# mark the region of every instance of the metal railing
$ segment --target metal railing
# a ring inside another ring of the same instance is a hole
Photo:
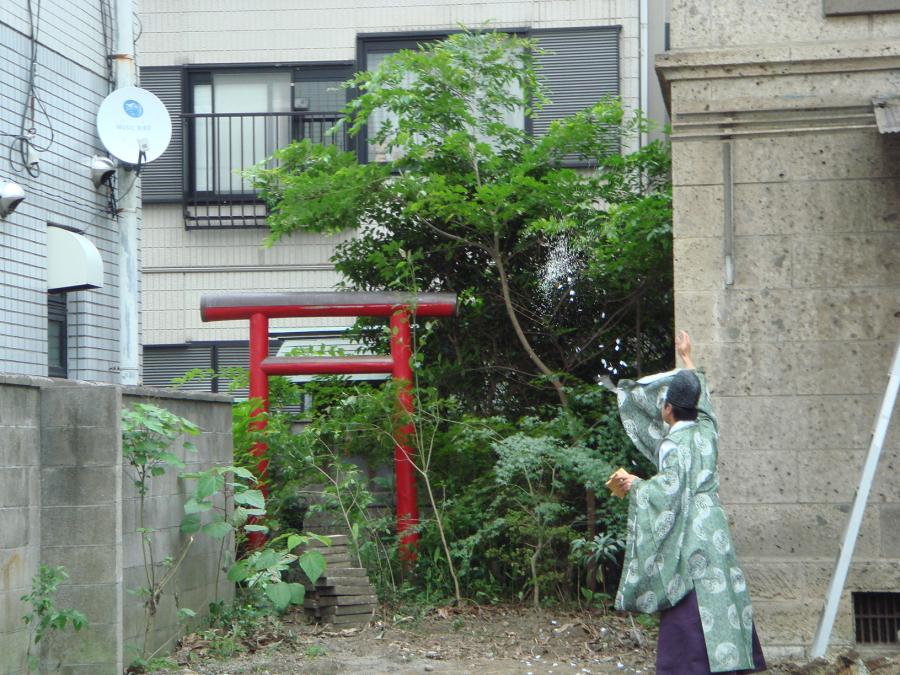
[[[274,152],[297,140],[308,139],[317,143],[337,145],[341,150],[347,150],[348,142],[344,131],[330,132],[340,118],[340,113],[190,113],[182,115],[187,149],[187,189],[184,197],[186,228],[234,228],[261,227],[265,225],[266,207],[242,172],[260,163],[271,168],[278,165],[272,157]]]

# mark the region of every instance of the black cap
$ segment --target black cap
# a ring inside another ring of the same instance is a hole
[[[701,387],[699,379],[693,371],[689,370],[680,370],[673,378],[668,388],[666,396],[666,402],[681,408],[692,409],[697,407],[701,392]]]

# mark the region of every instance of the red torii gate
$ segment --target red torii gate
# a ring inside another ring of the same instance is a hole
[[[268,410],[268,376],[273,375],[360,374],[385,373],[406,384],[398,389],[398,406],[407,412],[413,412],[411,357],[412,353],[410,317],[451,317],[456,311],[456,295],[451,293],[431,293],[409,294],[390,292],[279,292],[275,293],[246,293],[203,296],[201,300],[202,321],[249,320],[249,396],[263,400],[264,410]],[[391,356],[299,357],[268,357],[269,318],[326,317],[390,317]],[[398,533],[401,537],[401,552],[409,559],[414,558],[417,533],[402,534],[419,523],[414,469],[410,457],[413,451],[408,440],[413,431],[412,423],[408,421],[394,427],[397,524]],[[266,446],[260,443],[252,452],[261,459],[257,468],[262,480],[267,472]],[[251,532],[251,546],[262,545],[263,535]],[[263,493],[268,496],[267,486],[263,483]]]

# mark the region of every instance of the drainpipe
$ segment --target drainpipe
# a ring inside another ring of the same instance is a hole
[[[138,385],[140,378],[138,349],[139,345],[138,286],[138,232],[137,215],[138,197],[136,189],[129,188],[137,178],[130,168],[120,165],[118,172],[118,184],[121,188],[118,219],[119,235],[118,257],[119,261],[119,326],[120,358],[119,363],[120,383],[124,385]],[[135,72],[133,20],[133,0],[116,0],[116,52],[113,56],[116,88],[135,86],[136,77]]]
[[[649,83],[650,79],[649,66],[649,0],[640,0],[639,15],[639,37],[640,71],[639,75],[640,91],[640,109],[645,117],[649,117]],[[647,144],[647,133],[643,131],[640,135],[640,146],[642,147]]]

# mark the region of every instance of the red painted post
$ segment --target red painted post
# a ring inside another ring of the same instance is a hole
[[[268,375],[263,371],[262,363],[268,357],[269,325],[268,317],[261,313],[254,313],[250,318],[249,357],[249,397],[262,400],[262,407],[253,411],[253,415],[268,412]],[[260,458],[257,467],[257,472],[260,482],[260,488],[264,496],[268,498],[267,469],[269,461],[266,455],[267,447],[266,443],[256,443],[251,452],[255,456]],[[251,532],[248,536],[248,542],[250,549],[257,549],[264,545],[266,538],[262,532]],[[262,430],[267,426],[264,418],[255,424],[255,429]]]
[[[418,515],[415,472],[411,458],[413,452],[409,439],[414,433],[414,427],[411,420],[413,409],[411,360],[412,352],[409,308],[396,308],[390,319],[391,343],[391,355],[393,362],[393,378],[398,386],[398,413],[401,417],[394,429],[395,447],[395,465],[397,528],[400,539],[400,554],[402,559],[410,562],[415,560],[418,534],[414,531],[404,535],[406,531],[416,526],[419,521]]]

